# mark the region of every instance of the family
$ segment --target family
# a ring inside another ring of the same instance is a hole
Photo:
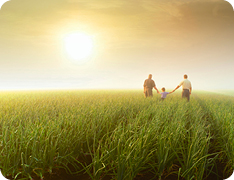
[[[161,94],[161,95],[161,99],[163,100],[165,99],[167,95],[172,93],[176,90],[181,86],[182,86],[182,98],[186,98],[188,102],[190,100],[191,90],[192,92],[192,87],[191,83],[188,79],[188,77],[185,73],[184,78],[184,79],[174,90],[170,92],[166,92],[166,90],[163,86],[161,93],[159,91],[156,87],[154,80],[152,80],[152,74],[149,74],[148,79],[147,78],[144,82],[143,88],[144,86],[144,91],[145,97],[151,97],[153,96],[152,89],[154,88],[157,92],[159,94]]]

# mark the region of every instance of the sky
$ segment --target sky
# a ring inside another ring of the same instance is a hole
[[[189,79],[192,83],[193,89],[202,90],[211,90],[234,89],[234,14],[233,7],[227,2],[222,0],[107,0],[12,0],[5,3],[0,10],[0,90],[35,89],[143,89],[143,82],[151,73],[158,88],[174,89],[183,79],[183,75],[187,74]],[[66,36],[73,33],[84,33],[92,38],[93,48],[89,56],[85,58],[85,62],[81,63],[72,59],[66,51],[64,40]]]

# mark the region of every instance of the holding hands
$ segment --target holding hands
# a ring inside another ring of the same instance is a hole
[[[161,98],[164,99],[166,98],[167,94],[170,94],[176,91],[181,85],[183,89],[182,94],[182,98],[187,98],[188,102],[190,99],[190,97],[192,89],[191,82],[187,79],[188,77],[185,73],[184,78],[184,79],[175,89],[170,92],[166,92],[164,86],[162,89],[162,93],[160,93],[158,89],[156,87],[155,83],[152,79],[152,74],[149,74],[148,79],[145,80],[143,85],[144,89],[145,97],[151,96],[149,97],[152,97],[153,96],[152,91],[153,87],[157,92],[159,94],[161,94]]]

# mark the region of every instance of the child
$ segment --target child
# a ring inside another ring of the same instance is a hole
[[[167,94],[171,94],[173,92],[165,92],[165,88],[163,87],[161,90],[164,92],[160,93],[161,95],[161,100],[164,100],[166,98]]]

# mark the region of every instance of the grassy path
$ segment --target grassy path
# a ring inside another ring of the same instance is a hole
[[[173,93],[163,103],[156,94],[152,99],[145,99],[140,91],[100,91],[96,92],[74,91],[63,91],[59,92],[38,92],[4,93],[0,95],[1,102],[0,107],[0,167],[4,175],[16,179],[43,179],[46,174],[52,174],[63,168],[67,173],[80,175],[84,173],[94,180],[107,179],[129,180],[147,176],[157,179],[164,179],[168,176],[188,180],[194,179],[203,180],[212,176],[218,179],[230,174],[233,168],[234,151],[233,130],[233,106],[234,98],[198,93],[193,95],[190,103],[182,101],[178,93]],[[220,170],[219,164],[223,164]]]

